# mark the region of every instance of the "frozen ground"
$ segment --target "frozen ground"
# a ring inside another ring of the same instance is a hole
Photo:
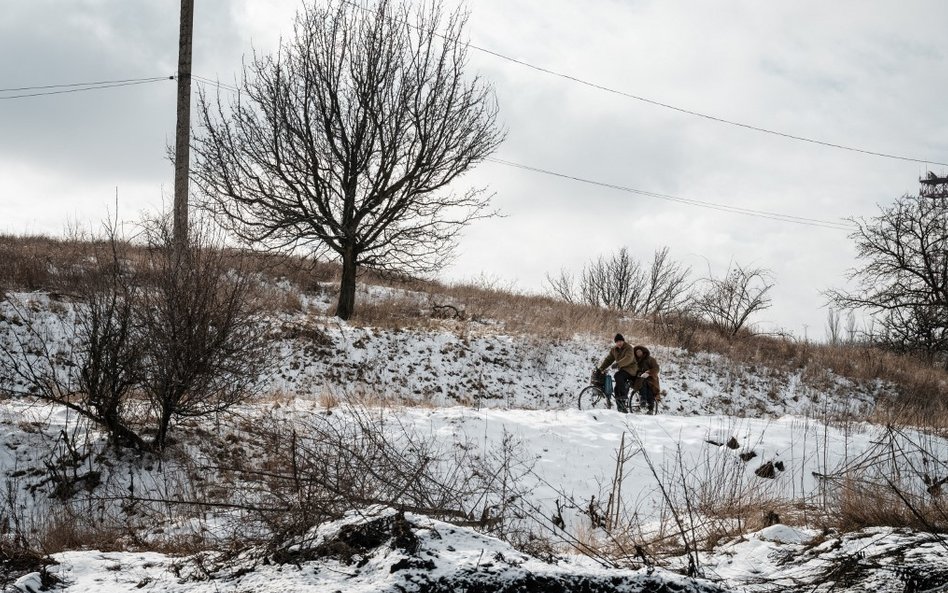
[[[240,408],[234,418],[213,418],[179,427],[173,454],[163,461],[144,456],[99,456],[106,444],[100,434],[83,431],[65,409],[20,398],[0,402],[0,472],[7,482],[0,535],[9,532],[14,515],[42,524],[54,507],[53,494],[111,501],[111,510],[133,508],[136,500],[157,499],[205,488],[240,494],[241,485],[206,470],[200,486],[188,481],[228,455],[250,461],[266,452],[241,436],[241,427],[277,417],[288,422],[320,421],[344,425],[354,419],[350,401],[360,401],[386,431],[410,430],[449,451],[460,448],[486,456],[499,451],[511,452],[512,495],[510,501],[458,501],[472,512],[503,506],[520,517],[521,526],[557,542],[553,563],[529,557],[468,527],[456,527],[408,513],[403,525],[386,509],[357,509],[341,522],[315,527],[307,538],[286,544],[283,557],[272,550],[252,550],[237,558],[78,550],[56,554],[49,572],[64,592],[184,591],[446,591],[469,585],[468,591],[540,590],[693,591],[934,591],[948,582],[946,544],[934,535],[882,528],[842,534],[789,527],[780,523],[784,509],[823,503],[835,496],[854,468],[863,476],[896,476],[900,488],[917,499],[937,496],[931,485],[948,479],[948,444],[932,436],[846,420],[866,416],[884,385],[858,386],[830,375],[816,388],[805,383],[802,372],[735,365],[720,356],[649,345],[662,366],[662,386],[667,392],[657,417],[575,409],[575,396],[609,345],[607,336],[579,336],[560,341],[508,335],[489,325],[432,324],[431,330],[358,328],[317,314],[297,314],[272,321],[280,364],[263,382],[259,399]],[[714,549],[685,558],[639,557],[629,548],[620,568],[580,553],[591,545],[617,547],[677,534],[674,512],[701,518],[692,532],[740,532],[722,509],[732,498],[758,504],[760,523],[778,523],[745,536],[722,536]],[[231,537],[250,527],[241,517],[222,510],[187,514],[172,505],[165,523],[141,524],[126,516],[139,541],[154,542],[166,537]],[[340,546],[339,536],[379,519],[386,526],[379,534]],[[606,516],[636,528],[617,544],[600,526]],[[78,478],[79,491],[59,492],[50,467]],[[44,580],[34,572],[9,585],[11,591],[38,591]],[[44,295],[22,295],[43,314],[49,308],[68,318],[69,306],[50,306]],[[53,343],[64,340],[69,329],[52,316],[45,323]],[[667,571],[685,572],[689,565],[709,581],[691,581]],[[94,453],[65,466],[77,443]],[[210,452],[200,435],[215,435],[224,448]],[[16,326],[0,325],[0,339],[9,339]],[[107,512],[90,502],[89,512]]]
[[[511,504],[538,531],[560,542],[559,561],[552,566],[524,556],[490,537],[416,516],[408,516],[420,543],[410,554],[393,543],[396,534],[384,535],[354,557],[312,552],[280,564],[258,553],[218,564],[212,557],[177,558],[151,553],[76,551],[56,555],[57,565],[49,569],[69,592],[88,591],[370,591],[447,589],[410,589],[412,578],[431,586],[480,573],[488,563],[491,577],[516,584],[525,575],[610,582],[617,574],[624,585],[617,591],[652,591],[642,583],[681,579],[661,570],[653,574],[633,556],[626,564],[640,569],[616,572],[581,554],[577,541],[609,543],[605,532],[592,526],[591,512],[605,513],[621,442],[625,441],[620,517],[635,518],[643,537],[675,532],[669,520],[669,504],[684,509],[683,491],[689,493],[693,504],[705,504],[733,492],[760,500],[760,513],[787,507],[786,501],[819,500],[834,493],[834,483],[846,470],[883,456],[896,455],[906,490],[925,491],[923,468],[944,467],[948,445],[939,439],[862,424],[827,425],[817,420],[787,416],[776,420],[738,419],[722,416],[623,415],[613,411],[546,410],[394,407],[373,410],[391,431],[407,428],[451,447],[451,443],[474,444],[486,452],[510,442],[520,454],[516,469],[520,498]],[[699,573],[726,589],[746,591],[783,591],[788,583],[807,584],[812,591],[856,591],[870,585],[878,591],[898,591],[912,578],[935,586],[948,583],[948,544],[935,536],[882,528],[848,535],[786,527],[778,524],[746,537],[726,538],[712,551],[699,555]],[[5,474],[26,490],[20,501],[35,514],[42,505],[43,487],[26,496],[29,486],[40,481],[22,470],[41,466],[58,429],[66,428],[67,415],[60,409],[6,402],[4,409],[0,462]],[[112,466],[95,491],[118,492],[128,489],[131,474],[142,499],[163,494],[175,473],[171,463],[161,466],[132,461]],[[245,419],[279,413],[282,418],[310,418],[328,411],[314,402],[294,401],[245,407],[240,413]],[[227,516],[188,523],[179,519],[156,532],[185,534],[227,524]],[[316,528],[307,539],[287,543],[285,550],[316,549],[326,533],[341,530],[342,523]],[[332,409],[332,422],[347,423],[349,414],[344,406]],[[355,512],[348,520],[378,516],[391,514],[377,509]],[[685,571],[686,558],[661,561],[669,569]],[[40,575],[21,578],[17,590],[30,591]],[[770,463],[783,468],[761,477],[759,470]],[[692,582],[690,591],[712,591]],[[560,528],[551,519],[559,513],[564,521]]]

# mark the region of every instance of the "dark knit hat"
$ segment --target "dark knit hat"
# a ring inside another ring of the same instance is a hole
[[[622,341],[624,342],[625,340],[621,333],[618,333],[615,335],[614,342]]]

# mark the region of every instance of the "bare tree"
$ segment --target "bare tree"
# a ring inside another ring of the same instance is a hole
[[[845,329],[847,342],[851,344],[855,344],[857,340],[858,328],[856,317],[852,311],[847,312],[846,327]]]
[[[423,274],[439,269],[449,260],[461,229],[475,219],[489,216],[488,199],[480,188],[455,194],[448,186],[494,151],[504,137],[496,122],[498,111],[491,86],[478,78],[464,79],[467,48],[461,39],[467,16],[458,10],[445,16],[439,0],[415,10],[391,0],[381,0],[368,9],[346,0],[333,0],[328,7],[307,6],[297,15],[293,34],[274,56],[255,55],[243,73],[239,98],[225,109],[220,98],[212,102],[202,95],[198,107],[204,131],[194,139],[195,181],[204,193],[204,204],[242,239],[271,248],[307,248],[316,256],[330,255],[342,261],[342,275],[336,315],[347,320],[354,312],[356,275],[360,267]]]
[[[713,326],[726,335],[735,336],[746,326],[751,315],[769,308],[772,302],[768,294],[774,285],[771,279],[771,271],[762,268],[746,267],[732,262],[723,277],[715,277],[711,274],[703,280],[705,287],[699,294],[695,302],[695,310]]]
[[[668,257],[669,249],[667,246],[655,251],[651,265],[647,273],[645,290],[640,300],[639,312],[646,315],[659,314],[674,310],[681,306],[690,287],[689,277],[692,270],[673,260]]]
[[[627,248],[623,247],[611,257],[600,256],[597,260],[584,267],[580,282],[580,288],[583,301],[590,305],[604,307],[616,310],[633,312],[633,303],[637,302],[643,289],[644,279],[641,263],[631,256]]]
[[[874,218],[853,220],[859,227],[851,236],[855,243],[860,264],[850,272],[850,279],[857,284],[854,290],[830,290],[825,293],[832,304],[845,309],[867,311],[875,324],[874,338],[882,345],[899,352],[921,353],[933,361],[941,359],[948,370],[948,198],[905,195],[891,205],[880,207],[880,214]]]
[[[547,275],[546,279],[549,290],[556,296],[568,302],[579,302],[645,316],[665,313],[675,309],[681,305],[689,287],[690,269],[668,258],[669,248],[664,247],[655,251],[650,265],[646,267],[630,253],[628,249],[624,247],[610,257],[601,256],[585,266],[578,280],[566,270],[561,270],[558,277]]]
[[[826,334],[829,344],[836,347],[842,343],[843,337],[842,317],[840,311],[832,308],[828,309],[826,327]]]
[[[574,275],[569,272],[565,268],[560,270],[559,275],[554,277],[547,273],[546,278],[546,283],[548,287],[548,291],[555,297],[559,298],[566,302],[571,304],[579,302],[579,297],[577,293],[576,280]]]

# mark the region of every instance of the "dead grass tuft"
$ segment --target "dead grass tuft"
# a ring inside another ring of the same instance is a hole
[[[868,485],[863,480],[845,480],[839,487],[837,503],[830,516],[833,526],[844,532],[850,532],[869,527],[906,527],[925,532],[943,532],[948,526],[948,516],[944,507],[935,497],[924,500],[888,485]],[[907,498],[912,506],[905,502]]]

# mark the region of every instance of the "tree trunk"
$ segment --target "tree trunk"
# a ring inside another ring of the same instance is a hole
[[[115,413],[110,413],[102,417],[102,420],[107,432],[119,447],[131,447],[139,451],[146,451],[150,448],[144,439],[132,430],[124,425]]]
[[[342,320],[346,320],[350,319],[354,312],[356,281],[357,266],[355,250],[348,248],[343,255],[343,267],[339,298],[336,311],[336,316]]]
[[[152,445],[154,450],[163,453],[166,444],[167,436],[169,430],[172,417],[172,406],[168,403],[163,401],[161,408],[160,416],[158,423],[157,431]]]

